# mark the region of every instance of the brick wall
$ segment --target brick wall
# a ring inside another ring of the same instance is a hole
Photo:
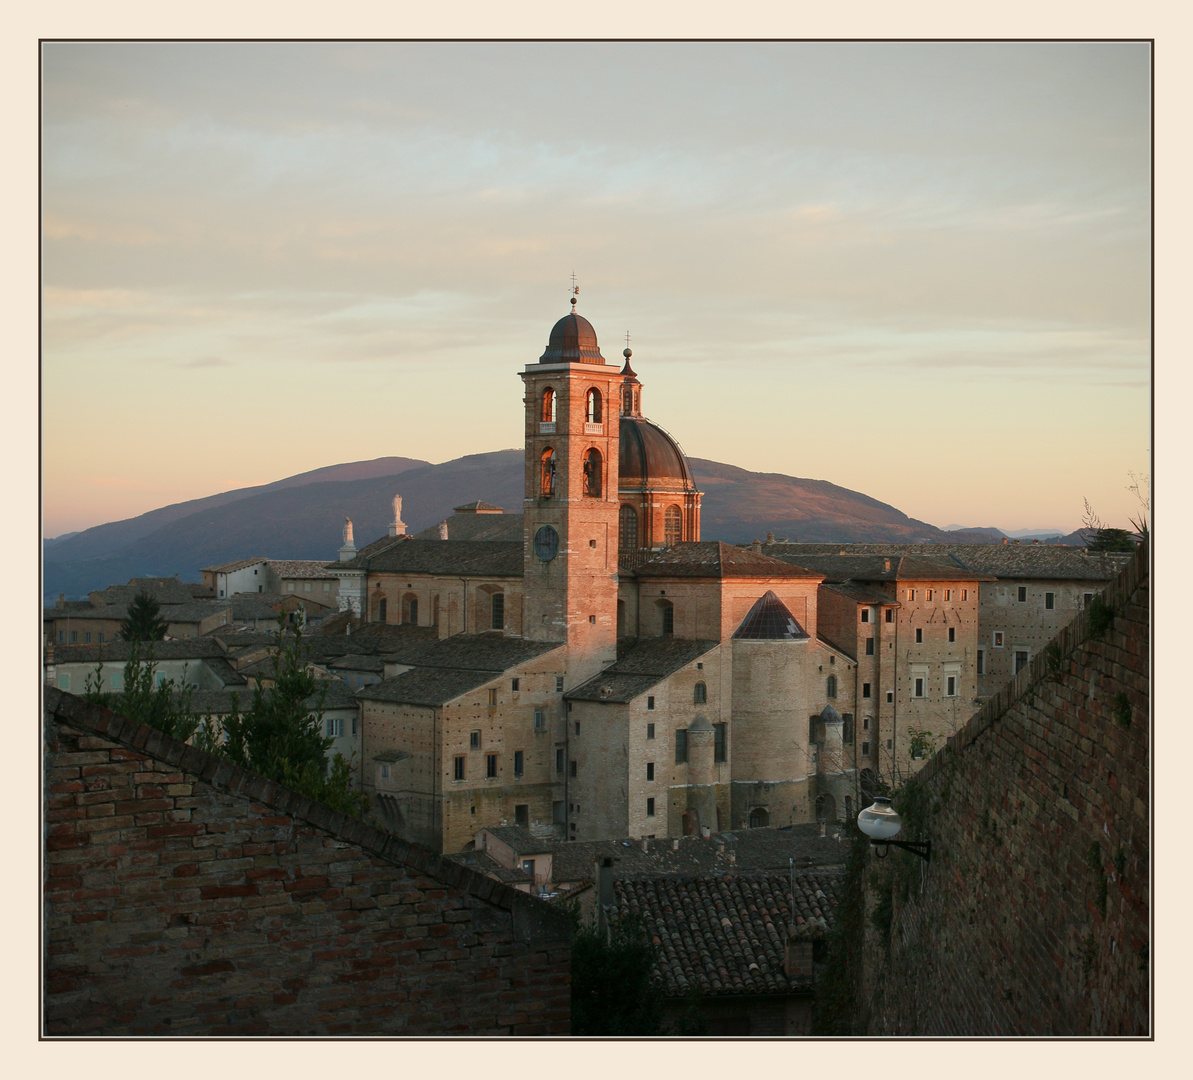
[[[567,917],[543,903],[133,722],[49,688],[45,696],[44,1021],[46,1035],[566,1034],[570,1028],[570,932]]]
[[[926,865],[908,852],[892,851],[882,863],[869,856],[863,1020],[870,1035],[1143,1035],[1149,1032],[1149,618],[1146,550],[1141,550],[1105,595],[1115,614],[1112,625],[1096,635],[1086,613],[1063,630],[1051,655],[1045,649],[928,763],[903,797],[908,810],[903,839],[932,839],[932,861]],[[889,937],[880,929],[889,916]]]

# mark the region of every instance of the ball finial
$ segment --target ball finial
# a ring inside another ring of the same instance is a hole
[[[628,347],[623,350],[623,356],[628,360],[632,355],[632,351]]]
[[[570,300],[572,307],[573,313],[577,303],[577,299],[574,295]]]

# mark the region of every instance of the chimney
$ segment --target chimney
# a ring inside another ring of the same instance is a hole
[[[885,558],[883,568],[884,572],[889,572],[891,568],[891,562],[889,558]]]
[[[702,824],[701,829],[701,837],[707,839],[711,837],[711,827]]]
[[[760,540],[756,539],[751,543],[751,550],[755,553],[761,553],[762,549],[762,544]]]
[[[1008,542],[1008,537],[1004,536],[1001,542],[1005,546]]]
[[[773,544],[775,541],[775,535],[773,531],[768,531],[767,534],[766,544]]]
[[[679,838],[672,838],[672,851],[679,851]]]
[[[438,525],[438,539],[446,541],[448,538],[448,524],[445,518]]]

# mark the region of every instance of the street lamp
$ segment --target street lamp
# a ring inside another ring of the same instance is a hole
[[[889,847],[894,846],[914,852],[926,861],[930,861],[931,849],[931,841],[919,842],[898,841],[891,838],[898,834],[902,825],[901,816],[892,808],[890,798],[877,796],[872,805],[859,813],[857,823],[862,832],[869,837],[876,856],[880,858],[886,857]]]

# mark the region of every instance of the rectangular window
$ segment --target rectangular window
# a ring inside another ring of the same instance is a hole
[[[381,772],[380,774],[382,779],[389,779],[389,768],[388,764],[381,764]]]
[[[894,608],[887,608],[885,611],[885,622],[890,623],[894,621]]]
[[[870,620],[870,610],[867,608],[863,608],[861,611],[861,617],[860,621],[863,623],[868,623]]]
[[[574,727],[574,733],[577,738],[580,734],[580,722],[575,720]]]
[[[519,750],[514,752],[514,761],[513,766],[515,778],[523,775],[524,769],[524,752]]]
[[[910,588],[907,592],[907,597],[909,601],[914,601],[916,594],[916,590]]]
[[[58,630],[57,637],[58,643],[64,643],[65,639],[65,632],[62,630]]]
[[[655,737],[655,727],[654,723],[648,723],[646,729],[646,738],[652,741]]]
[[[1014,654],[1014,672],[1016,675],[1028,666],[1029,659],[1029,655],[1028,651],[1022,650],[1016,650]]]
[[[463,756],[455,756],[453,766],[453,780],[457,781],[461,781],[465,779],[465,766],[466,758]]]
[[[342,718],[325,717],[325,731],[326,737],[333,738],[343,737],[343,722]]]
[[[893,691],[888,691],[886,695],[886,700],[888,704],[893,703],[894,697]]]
[[[1092,602],[1092,600],[1095,594],[1093,593],[1083,593],[1083,605],[1087,608]]]
[[[69,673],[60,673],[58,677],[58,684],[60,690],[69,691],[70,687],[70,677]]]
[[[541,709],[534,709],[534,727],[535,731],[541,731],[545,730],[546,725],[545,710]]]
[[[926,597],[927,601],[932,601],[934,597],[934,590],[928,589],[926,593]]]
[[[520,689],[520,678],[513,678],[511,681],[511,691],[517,693]]]
[[[354,715],[351,720],[351,734],[355,736],[357,733],[357,717]]]
[[[497,764],[498,758],[497,754],[486,754],[486,778],[497,778]]]
[[[570,763],[570,776],[574,778],[577,776],[577,763],[574,759]]]
[[[1004,647],[1004,632],[1000,631],[993,631],[993,646],[996,648],[1000,648]]]
[[[1019,586],[1017,591],[1018,601],[1021,602],[1025,602],[1027,598],[1027,588],[1024,586]]]
[[[647,701],[647,710],[655,710],[655,700],[654,696],[648,696]]]
[[[674,610],[672,605],[668,603],[663,609],[662,614],[662,634],[665,636],[671,636],[674,632]]]
[[[556,772],[562,774],[564,770],[565,753],[563,748],[556,748]]]
[[[923,643],[923,632],[922,628],[917,628],[915,631],[915,639],[916,643]]]
[[[312,591],[312,586],[310,582],[303,582],[303,591],[308,593]]]
[[[651,782],[655,780],[654,771],[654,763],[649,761],[646,765],[646,778],[647,782]]]
[[[499,592],[492,595],[491,628],[495,630],[502,630],[504,627],[504,594]]]
[[[980,649],[976,651],[976,666],[977,674],[981,675],[985,675],[985,650]]]
[[[869,741],[863,741],[861,745],[861,754],[864,756],[870,756],[870,745]]]
[[[914,681],[914,697],[921,698],[924,696],[924,686],[925,680],[921,677],[917,677]]]
[[[489,707],[495,707],[497,704],[497,688],[490,688],[488,691],[488,703]]]
[[[968,590],[964,588],[961,592],[961,597],[962,601],[967,601],[968,597]]]
[[[886,742],[886,749],[891,750],[893,747],[893,741],[889,739]]]
[[[103,644],[105,641],[105,632],[98,632],[98,643]]]
[[[482,744],[482,733],[479,729],[474,731],[470,732],[470,749],[480,749]]]
[[[955,634],[956,632],[954,627],[950,627],[948,631],[948,640],[951,644],[956,641]]]
[[[557,676],[555,682],[556,693],[562,693],[564,689],[564,676]]]
[[[114,672],[111,678],[111,686],[112,690],[121,690],[123,687],[123,672]]]
[[[867,637],[865,645],[865,655],[874,655],[875,651],[874,646],[874,637]]]
[[[647,816],[655,816],[655,800],[652,796],[646,799],[646,812]]]
[[[945,589],[945,601],[947,602],[952,600],[952,590]]]
[[[1055,606],[1055,594],[1052,592],[1045,592],[1045,609],[1052,610]]]
[[[871,683],[863,683],[862,694],[863,698],[871,698]]]
[[[871,718],[866,716],[863,720],[863,730],[869,730]]]
[[[78,632],[73,629],[70,633],[70,641],[72,644],[77,643],[78,637]]]
[[[842,736],[843,742],[847,744],[852,743],[854,739],[853,728],[853,717],[851,713],[847,713],[842,716],[843,723],[842,726]]]
[[[713,725],[714,731],[714,762],[723,762],[727,761],[727,723],[718,723]]]
[[[84,643],[89,644],[91,643],[91,632],[85,632],[84,637]]]
[[[957,696],[957,677],[952,675],[946,676],[946,697],[952,697]]]
[[[687,731],[684,729],[680,729],[675,732],[675,762],[681,764],[687,762]]]

